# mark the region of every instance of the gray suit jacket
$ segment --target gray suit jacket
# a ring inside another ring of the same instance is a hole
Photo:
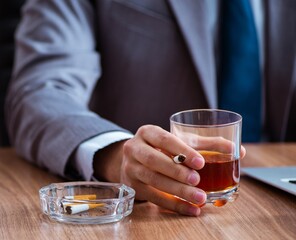
[[[79,1],[54,0],[50,1],[30,0],[23,9],[24,17],[16,35],[17,43],[17,52],[13,78],[7,100],[7,119],[10,136],[19,153],[27,159],[58,174],[63,175],[67,161],[80,143],[96,135],[115,130],[135,132],[142,124],[155,124],[169,130],[169,116],[176,111],[193,108],[217,108],[217,71],[218,67],[216,57],[219,52],[210,23],[208,0],[119,0]],[[271,141],[296,140],[296,2],[292,0],[264,0],[265,12],[265,97],[265,120],[266,130]]]

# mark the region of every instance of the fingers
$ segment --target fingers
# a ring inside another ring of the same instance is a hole
[[[235,145],[233,142],[222,137],[208,137],[198,136],[198,138],[195,137],[196,141],[192,146],[195,149],[207,150],[216,151],[223,153],[233,153],[234,151]],[[240,157],[241,159],[245,157],[246,153],[246,149],[242,146],[241,145],[240,153]]]
[[[241,150],[240,155],[242,160],[244,158],[246,154],[246,150],[245,147],[241,146]]]
[[[189,138],[189,144],[178,137],[156,126],[147,125],[140,128],[134,137],[125,143],[123,149],[123,158],[121,168],[121,181],[126,184],[132,187],[136,190],[136,198],[139,200],[148,200],[162,207],[187,215],[198,215],[200,212],[199,206],[205,202],[206,198],[206,193],[195,187],[200,182],[200,176],[196,170],[201,169],[204,165],[204,160],[201,154],[196,150],[207,150],[218,151],[224,153],[232,153],[234,146],[232,142],[220,137],[204,137],[187,135]],[[177,164],[173,162],[172,157],[181,153],[187,157],[182,164]],[[242,146],[241,151],[242,158],[245,154],[245,150]]]
[[[142,127],[138,130],[136,135],[143,139],[146,143],[154,147],[159,149],[171,157],[177,155],[181,153],[185,155],[186,157],[184,164],[193,169],[200,170],[204,165],[204,160],[202,156],[195,150],[180,139],[172,134],[156,126],[147,125]]]
[[[222,137],[207,137],[198,135],[191,133],[185,133],[181,132],[183,133],[177,136],[194,149],[199,150],[206,150],[217,151],[223,153],[229,153],[233,152],[234,147],[234,143],[233,142]]]
[[[171,158],[165,154],[144,143],[138,143],[136,148],[134,148],[132,154],[135,159],[146,167],[153,171],[157,172],[171,178],[183,183],[193,186],[195,186],[199,183],[200,179],[199,175],[196,171],[181,164],[175,164]],[[131,142],[130,148],[134,147],[136,143]],[[129,146],[124,146],[127,147]]]
[[[147,200],[167,209],[178,212],[182,214],[197,216],[200,212],[199,208],[197,204],[203,204],[206,198],[205,193],[201,190],[194,187],[199,181],[199,176],[196,171],[181,164],[175,164],[170,157],[159,150],[159,148],[155,148],[147,144],[140,135],[135,137],[127,141],[124,145],[123,154],[124,152],[121,170],[121,182],[132,187],[136,190],[136,199],[141,200]]]
[[[182,199],[176,196],[157,190],[157,189],[143,183],[139,185],[138,190],[136,190],[136,198],[138,194],[139,195],[143,197],[143,199],[147,200],[159,206],[172,211],[179,213],[183,215],[193,216],[197,216],[201,213],[200,206],[203,204],[199,205],[195,204],[185,201]]]
[[[179,196],[188,201],[195,204],[202,204],[206,201],[206,196],[205,192],[200,189],[184,184],[157,172],[151,170],[140,164],[134,166],[134,170],[130,176],[132,179],[139,180],[143,183],[161,191],[164,191],[169,194]]]
[[[175,129],[175,134],[183,141],[194,149],[199,150],[206,150],[215,151],[223,153],[231,153],[235,152],[235,143],[225,138],[221,137],[207,137],[199,135],[189,132],[180,132],[176,130]],[[241,159],[245,157],[246,153],[246,149],[242,146],[241,145],[240,156]]]

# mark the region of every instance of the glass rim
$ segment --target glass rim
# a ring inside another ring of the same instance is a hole
[[[169,119],[171,124],[172,123],[173,123],[180,126],[190,127],[201,128],[210,128],[221,127],[225,127],[238,124],[242,122],[242,116],[239,114],[233,111],[221,109],[189,109],[187,110],[183,110],[175,113],[171,115]],[[176,116],[188,112],[220,112],[232,114],[238,117],[238,120],[232,122],[220,124],[204,125],[206,124],[191,124],[178,122],[172,119]]]

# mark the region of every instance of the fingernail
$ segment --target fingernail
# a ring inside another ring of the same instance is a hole
[[[187,207],[183,210],[185,210],[184,214],[194,216],[198,216],[200,213],[200,208],[198,207],[196,207],[192,205]]]
[[[192,158],[192,163],[196,168],[197,169],[201,169],[204,165],[204,158],[199,156],[195,156],[197,157]]]
[[[196,202],[196,203],[201,204],[202,204],[206,201],[207,195],[206,197],[206,193],[201,190],[199,190],[195,192],[195,194],[194,198]]]
[[[195,171],[191,173],[188,178],[188,183],[193,186],[195,186],[199,183],[200,179],[198,173]]]

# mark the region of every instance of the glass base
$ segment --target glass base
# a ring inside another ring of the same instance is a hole
[[[207,192],[207,198],[206,203],[212,203],[214,206],[219,207],[223,206],[229,202],[232,202],[236,200],[238,196],[239,193],[238,186],[237,186],[233,188],[232,189],[220,192]]]

